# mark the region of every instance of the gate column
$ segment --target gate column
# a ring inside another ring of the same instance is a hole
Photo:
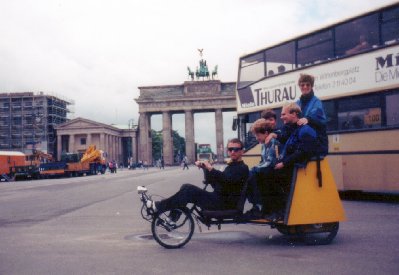
[[[219,163],[222,163],[224,160],[224,146],[223,142],[224,137],[223,132],[223,113],[221,109],[216,109],[215,112],[216,140],[216,144],[217,158]]]
[[[173,145],[172,128],[171,113],[166,111],[162,112],[163,126],[162,134],[163,140],[163,156],[165,165],[173,165]]]
[[[193,163],[195,160],[195,152],[194,131],[194,119],[192,110],[186,110],[185,113],[185,132],[186,146],[185,151],[186,149],[186,155],[190,163]]]
[[[150,116],[145,112],[141,112],[139,118],[139,132],[140,130],[139,139],[139,160],[148,162],[148,164],[152,163],[152,144],[150,134],[150,120],[149,122]]]

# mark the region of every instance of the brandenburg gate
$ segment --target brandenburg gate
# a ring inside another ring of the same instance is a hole
[[[138,159],[152,164],[151,118],[151,116],[157,114],[162,114],[162,120],[163,157],[166,166],[174,164],[172,129],[172,114],[185,114],[185,143],[186,156],[191,163],[195,161],[194,114],[202,112],[214,112],[215,114],[217,157],[219,161],[224,159],[223,150],[218,148],[224,148],[223,123],[223,112],[236,110],[235,82],[228,82],[224,83],[218,80],[208,79],[210,78],[206,63],[202,58],[200,64],[200,70],[197,69],[196,76],[196,80],[194,80],[194,73],[188,68],[191,80],[179,85],[153,86],[138,87],[140,91],[140,95],[136,100],[139,106],[139,130]],[[212,79],[217,71],[217,65],[212,74]]]

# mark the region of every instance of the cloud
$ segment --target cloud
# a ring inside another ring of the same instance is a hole
[[[0,2],[0,32],[2,39],[0,46],[0,92],[39,91],[59,94],[76,102],[74,117],[83,117],[106,123],[126,124],[131,117],[138,121],[138,107],[134,100],[139,96],[138,86],[180,84],[187,80],[186,66],[196,67],[199,59],[197,48],[204,48],[204,57],[211,68],[218,64],[220,80],[226,81],[236,81],[239,56],[330,24],[338,20],[361,13],[381,5],[396,2],[385,0],[332,0],[320,1],[297,0],[273,1],[205,0],[201,1],[157,0],[140,1],[126,0],[17,0]]]

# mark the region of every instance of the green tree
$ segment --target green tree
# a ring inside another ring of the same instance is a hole
[[[153,161],[155,161],[161,158],[162,152],[162,131],[159,131],[151,130],[152,144],[152,155]]]
[[[173,130],[172,132],[173,142],[173,149],[174,161],[178,163],[180,163],[181,158],[185,155],[185,139],[179,135],[177,131]],[[163,146],[162,131],[159,131],[151,130],[152,144],[152,155],[154,162],[162,157],[162,150]]]
[[[183,157],[184,155],[185,157],[185,138],[181,137],[178,133],[177,131],[172,131],[173,141],[173,150],[174,160],[176,163],[180,163]]]

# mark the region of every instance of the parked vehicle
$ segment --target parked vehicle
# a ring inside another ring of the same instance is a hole
[[[24,166],[25,164],[25,156],[26,155],[21,152],[13,151],[0,151],[0,170],[1,180],[4,181],[10,181],[15,179],[15,167]]]
[[[45,178],[47,177],[76,176],[91,175],[95,175],[99,173],[104,174],[106,169],[106,163],[103,151],[96,149],[96,145],[90,145],[86,151],[80,159],[79,154],[63,154],[61,161],[57,162],[41,163],[40,166],[40,175]]]

